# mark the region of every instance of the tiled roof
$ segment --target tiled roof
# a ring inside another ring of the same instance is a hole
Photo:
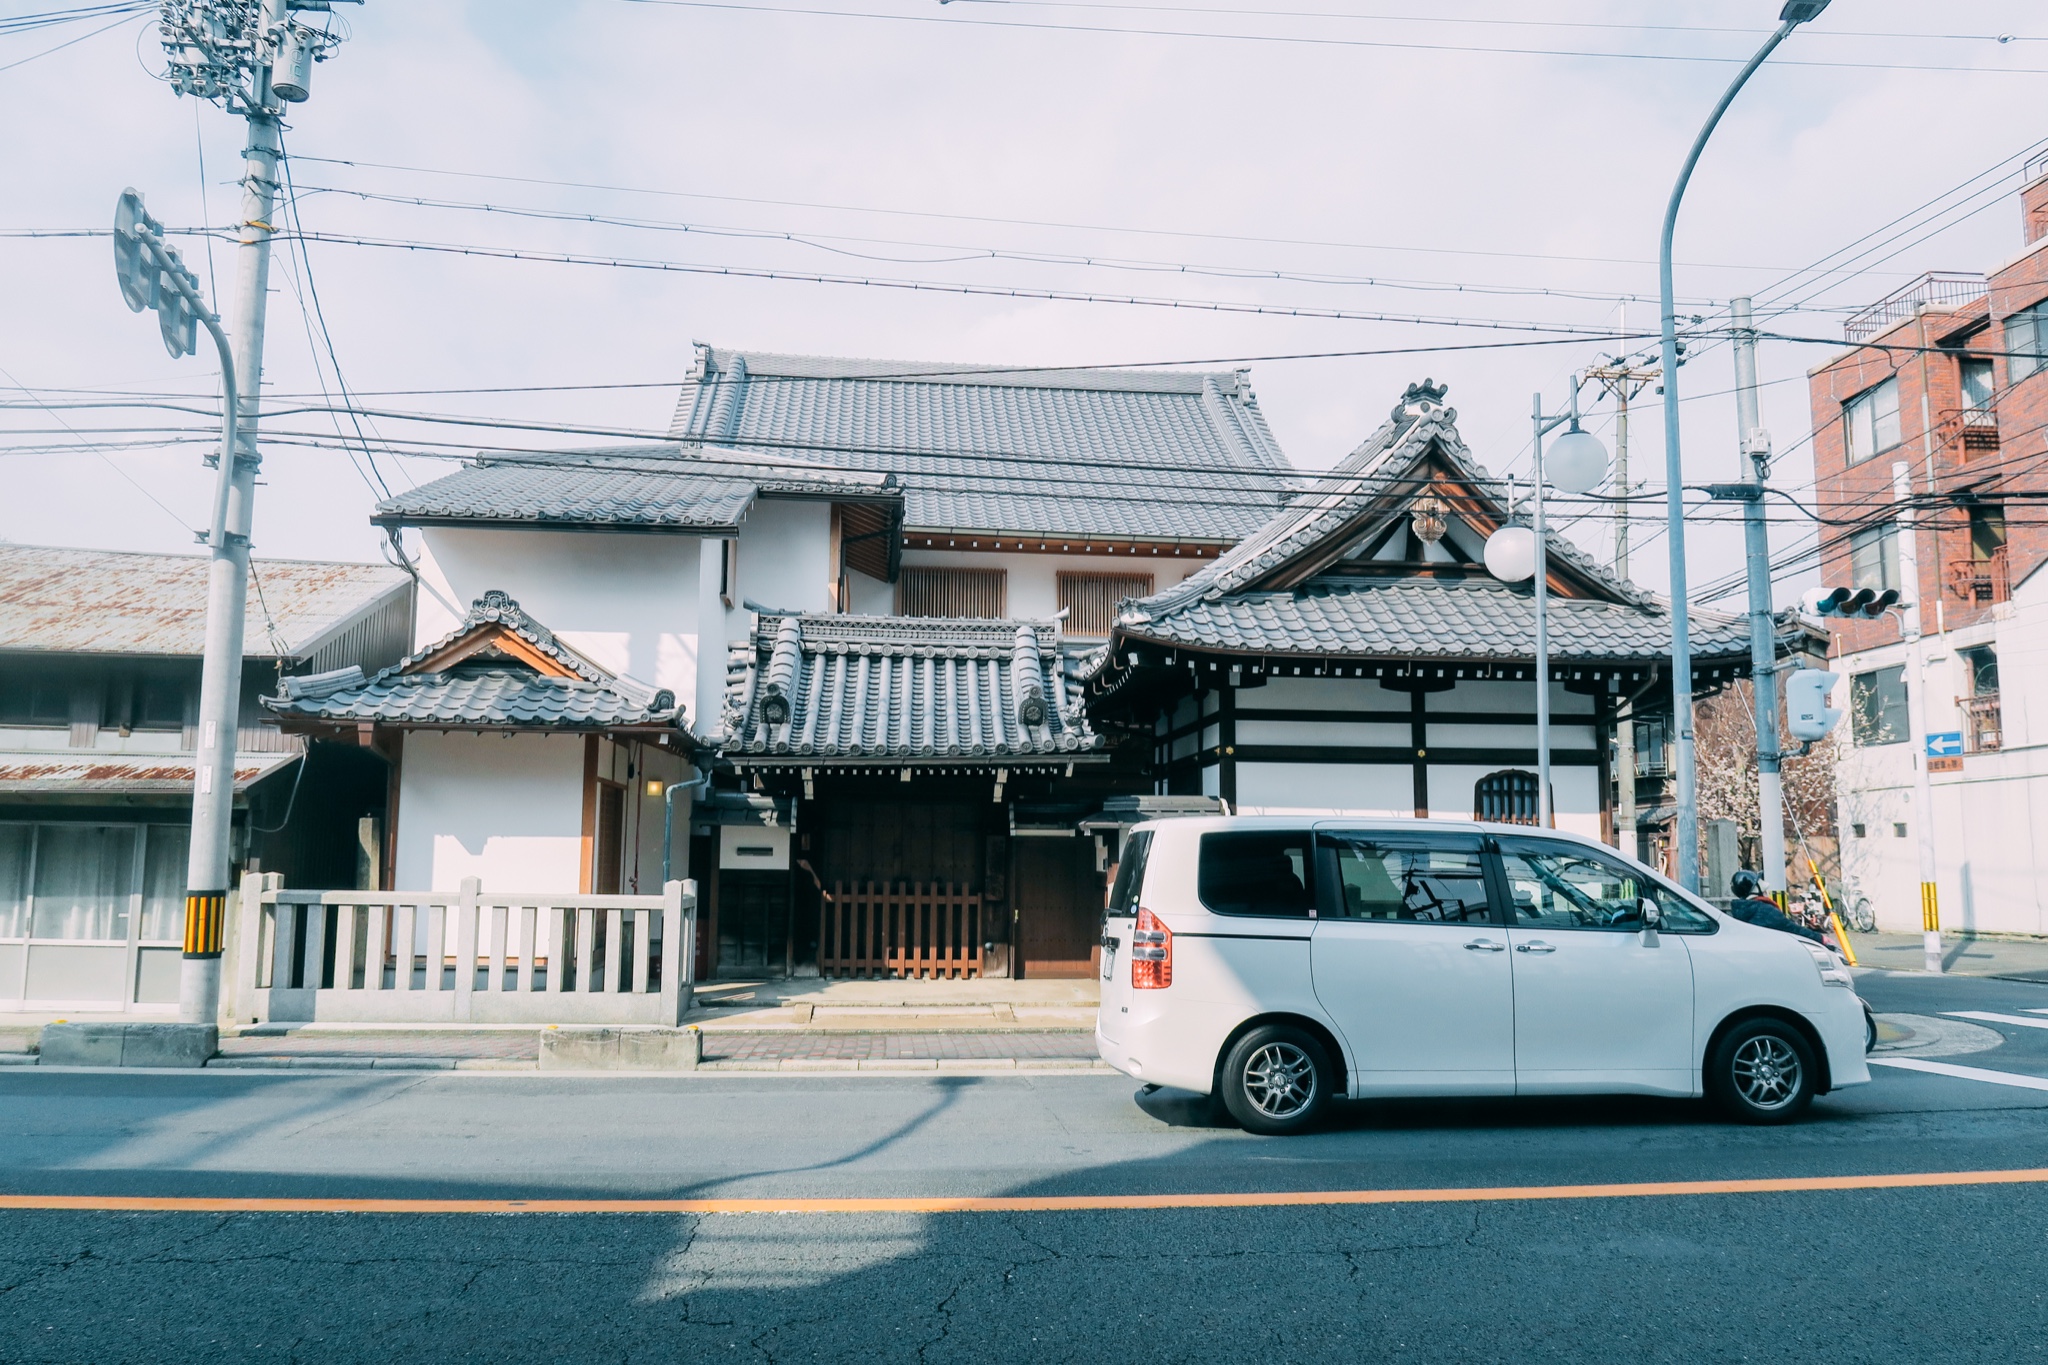
[[[449,475],[380,503],[373,519],[379,525],[514,524],[718,531],[738,528],[758,496],[779,496],[892,501],[898,495],[887,473],[865,473],[702,448],[692,443],[655,446],[509,455],[483,455]]]
[[[369,721],[408,726],[539,728],[683,727],[685,714],[669,690],[657,690],[609,673],[566,646],[502,591],[492,590],[477,599],[457,629],[398,664],[367,678],[356,667],[313,676],[281,679],[281,696],[263,698],[263,705],[283,717],[343,723]],[[488,626],[507,630],[575,676],[548,676],[509,660],[500,652],[472,654],[439,671],[421,671],[420,665]]]
[[[1426,382],[1411,386],[1386,423],[1304,496],[1238,545],[1182,583],[1150,597],[1123,603],[1112,641],[1135,640],[1242,654],[1493,660],[1528,659],[1533,652],[1533,594],[1482,574],[1378,579],[1318,577],[1310,571],[1340,545],[1371,537],[1395,518],[1408,515],[1418,467],[1431,458],[1471,489],[1483,517],[1507,521],[1505,486],[1480,467],[1457,433],[1454,410],[1442,406],[1443,389]],[[1668,603],[1605,569],[1570,541],[1553,532],[1546,537],[1555,568],[1581,580],[1592,596],[1550,595],[1550,646],[1556,659],[1623,660],[1667,654],[1671,635]],[[1740,617],[1697,611],[1691,615],[1693,647],[1699,657],[1748,656],[1748,627]],[[1117,665],[1116,644],[1083,664],[1081,674],[1091,678]]]
[[[752,640],[733,648],[726,707],[726,754],[729,758],[965,762],[1060,760],[1097,753],[1105,747],[1080,714],[1078,686],[1068,674],[1053,625],[1013,621],[762,614]]]
[[[1243,593],[1194,603],[1146,624],[1123,627],[1123,638],[1248,655],[1337,656],[1400,659],[1514,660],[1530,658],[1535,624],[1533,595],[1527,585],[1512,586],[1476,575],[1466,580],[1412,578],[1335,583],[1321,580],[1297,591]],[[1671,633],[1668,609],[1552,595],[1549,600],[1550,652],[1556,661],[1620,661],[1669,654]],[[1692,646],[1697,659],[1748,658],[1748,624],[1740,617],[1695,611],[1692,621]]]
[[[132,553],[83,549],[0,545],[0,649],[198,657],[203,651],[210,556]],[[388,565],[261,559],[252,562],[252,582],[245,613],[245,652],[251,656],[303,658],[372,612],[401,601],[410,589],[407,574]]]
[[[680,713],[669,693],[656,693],[653,701],[667,699],[668,706],[651,705],[646,694],[629,694],[610,685],[579,679],[548,677],[516,669],[487,668],[403,676],[388,669],[365,681],[358,672],[353,684],[324,695],[289,694],[283,698],[265,698],[265,705],[283,716],[338,722],[370,721],[413,726],[548,728],[600,728],[620,726],[660,726],[676,720]]]
[[[685,381],[671,435],[900,476],[907,494],[907,526],[927,530],[1230,542],[1262,525],[1291,490],[1294,472],[1267,428],[1245,373],[1083,369],[1014,370],[943,363],[887,362],[740,352],[699,345],[697,365]]]

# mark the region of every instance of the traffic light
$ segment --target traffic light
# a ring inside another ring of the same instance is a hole
[[[1859,617],[1874,618],[1881,615],[1900,601],[1901,595],[1899,589],[1879,589],[1838,587],[1820,594],[1813,599],[1813,610],[1819,616]]]
[[[1844,711],[1828,707],[1827,702],[1832,689],[1841,679],[1840,675],[1820,669],[1799,669],[1789,674],[1785,689],[1788,730],[1793,738],[1810,742],[1825,738],[1840,721]]]
[[[118,283],[123,299],[134,312],[152,308],[159,312],[160,334],[172,358],[194,354],[200,318],[197,276],[184,265],[178,251],[162,242],[162,226],[145,209],[141,195],[131,188],[124,191],[119,198],[113,235]]]

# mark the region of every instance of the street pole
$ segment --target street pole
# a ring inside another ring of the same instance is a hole
[[[1909,744],[1914,771],[1914,794],[1910,822],[1916,837],[1923,929],[1923,966],[1926,971],[1939,974],[1945,970],[1939,919],[1931,782],[1927,761],[1925,647],[1919,587],[1917,528],[1905,523],[1913,494],[1910,467],[1906,461],[1895,461],[1892,467],[1894,500],[1901,513],[1895,528],[1901,583],[1908,586],[1909,598],[1899,608],[1901,635],[1906,654],[1904,671],[1907,693]]]
[[[221,963],[232,857],[233,800],[254,491],[261,456],[256,443],[274,203],[281,143],[280,116],[285,102],[306,99],[312,68],[340,40],[299,22],[297,12],[330,12],[332,0],[263,0],[256,16],[228,0],[164,0],[161,25],[174,88],[245,114],[248,122],[232,333],[239,341],[228,387],[235,439],[223,450],[215,514],[207,537],[210,554],[190,845],[186,883],[184,952],[180,980],[179,1017],[184,1024],[212,1025],[219,1016]]]
[[[1752,300],[1744,296],[1731,301],[1738,434],[1753,491],[1743,508],[1752,659],[1752,682],[1759,784],[1760,858],[1765,890],[1783,905],[1787,888],[1780,744],[1779,740],[1775,629],[1768,540],[1763,495],[1769,471],[1770,441],[1760,422],[1757,393],[1756,334],[1752,325]]]
[[[1552,827],[1549,652],[1547,610],[1547,549],[1545,523],[1543,440],[1548,429],[1540,393],[1532,395],[1532,415],[1534,427],[1533,526],[1535,544],[1534,573],[1536,706],[1538,777],[1538,827]],[[1576,418],[1576,385],[1573,386],[1573,409]]]
[[[1781,23],[1730,84],[1696,136],[1673,187],[1662,224],[1659,257],[1661,341],[1672,630],[1672,757],[1676,781],[1674,834],[1677,868],[1682,886],[1693,893],[1700,891],[1697,779],[1694,750],[1693,684],[1689,631],[1680,412],[1677,379],[1679,361],[1673,271],[1673,243],[1677,217],[1689,179],[1714,129],[1747,80],[1794,28],[1823,12],[1830,0],[1792,0],[1781,10]]]
[[[1618,577],[1627,581],[1630,570],[1630,497],[1632,488],[1629,477],[1629,405],[1636,393],[1659,375],[1654,367],[1633,367],[1625,361],[1589,368],[1586,376],[1599,381],[1616,402],[1614,469],[1614,487],[1620,500],[1616,503],[1613,566]],[[1633,857],[1637,852],[1636,776],[1634,766],[1634,704],[1625,699],[1617,715],[1616,758],[1616,847]]]

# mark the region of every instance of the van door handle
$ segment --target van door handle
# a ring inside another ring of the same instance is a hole
[[[1555,946],[1540,940],[1534,940],[1516,945],[1516,951],[1523,953],[1551,953],[1556,951]]]
[[[1480,938],[1469,941],[1464,945],[1468,950],[1490,952],[1497,952],[1504,951],[1505,945],[1489,939]]]

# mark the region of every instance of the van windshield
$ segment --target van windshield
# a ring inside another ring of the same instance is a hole
[[[1106,904],[1105,914],[1109,917],[1135,917],[1152,835],[1151,830],[1139,830],[1126,838]]]

